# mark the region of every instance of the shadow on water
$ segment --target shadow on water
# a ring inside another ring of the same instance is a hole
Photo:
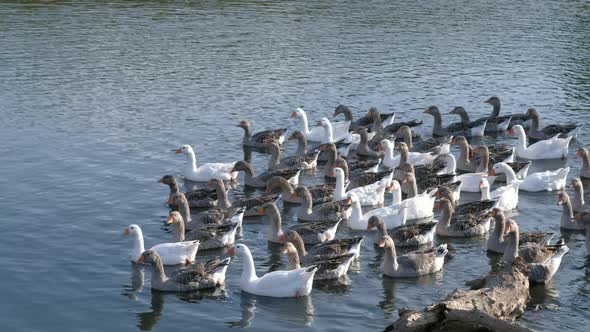
[[[245,328],[250,327],[258,311],[262,311],[273,316],[278,321],[288,321],[306,326],[310,326],[313,322],[314,312],[315,309],[312,303],[312,297],[308,296],[297,298],[278,298],[258,296],[243,292],[241,294],[241,318],[237,321],[230,321],[226,322],[226,326]]]

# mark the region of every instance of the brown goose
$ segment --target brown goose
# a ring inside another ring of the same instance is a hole
[[[282,177],[275,176],[269,180],[266,189],[266,193],[270,194],[275,190],[281,190],[281,197],[284,202],[295,204],[300,204],[300,199],[293,196],[295,186]],[[307,187],[312,197],[312,203],[315,205],[333,201],[333,193],[335,186],[334,182],[330,184],[323,184],[308,186]]]
[[[200,263],[190,267],[180,270],[172,277],[166,276],[161,259],[157,252],[152,250],[146,250],[141,256],[136,263],[141,264],[150,264],[152,268],[151,287],[160,291],[185,292],[213,288],[218,287],[224,284],[226,271],[231,259],[226,257],[223,261],[216,258],[208,261],[204,264]]]
[[[406,126],[401,126],[394,134],[397,138],[401,138],[401,139],[408,147],[410,151],[417,152],[432,152],[436,154],[447,154],[451,151],[449,145],[452,138],[452,136],[446,136],[438,138],[433,138],[416,142],[413,141],[413,133],[410,127]]]
[[[200,241],[199,249],[202,250],[225,247],[234,244],[237,230],[241,225],[241,223],[219,225],[214,223],[209,224],[205,224],[200,227],[196,227],[189,231],[185,231],[185,225],[183,217],[179,214],[173,212],[167,224],[172,224],[173,242],[192,241],[196,240]]]
[[[314,169],[317,165],[318,158],[320,151],[316,150],[312,156],[308,155],[300,156],[292,156],[281,158],[280,155],[280,147],[276,142],[272,141],[266,141],[267,143],[266,147],[270,150],[271,156],[269,160],[268,169],[270,171],[286,168]]]
[[[502,260],[506,262],[512,262],[517,257],[522,257],[526,263],[544,263],[550,260],[552,256],[556,255],[565,244],[562,238],[554,245],[533,243],[535,242],[524,243],[523,245],[518,245],[520,242],[519,228],[517,224],[514,220],[506,220],[504,233],[511,234],[505,247],[504,253]]]
[[[558,202],[557,204],[563,206],[562,215],[560,221],[560,227],[564,229],[577,230],[584,230],[584,225],[575,221],[574,216],[575,212],[584,212],[582,211],[574,211],[572,203],[568,194],[564,190],[558,194]]]
[[[500,98],[496,96],[493,96],[483,102],[493,106],[492,112],[488,119],[485,132],[490,132],[507,131],[505,130],[510,129],[515,125],[519,125],[524,126],[525,122],[528,120],[528,116],[525,114],[513,114],[501,116],[499,115],[501,106]]]
[[[245,211],[245,207],[233,208],[213,208],[191,215],[190,209],[187,204],[186,200],[182,194],[183,193],[178,193],[173,196],[173,204],[179,207],[179,211],[172,211],[170,215],[171,216],[176,213],[182,216],[185,221],[186,219],[185,229],[190,230],[196,228],[201,227],[205,224],[219,224],[217,225],[232,223],[241,223]]]
[[[438,191],[435,193],[435,197],[439,198],[443,198],[448,200],[452,203],[455,214],[463,214],[463,213],[480,215],[489,212],[497,204],[497,200],[483,200],[463,203],[458,205],[457,206],[454,202],[452,189],[445,187],[439,187]]]
[[[289,136],[288,140],[296,140],[297,142],[297,149],[294,155],[299,156],[303,156],[308,154],[308,144],[307,139],[303,133],[297,130],[296,130]]]
[[[416,179],[413,165],[409,164],[406,164],[400,167],[401,170],[407,173],[405,178],[402,181],[402,192],[408,195],[408,198],[413,197],[416,195],[425,191],[431,191],[439,186],[455,182],[455,174],[445,174],[437,175],[433,174],[428,177]]]
[[[214,189],[207,188],[190,191],[184,193],[190,208],[203,208],[212,207],[217,205],[217,195]],[[168,185],[170,189],[169,200],[168,198],[167,204],[173,209],[178,209],[178,207],[172,204],[172,195],[173,195],[179,192],[179,187],[175,177],[172,175],[164,175],[158,182]]]
[[[314,280],[322,280],[337,279],[346,274],[352,261],[356,257],[353,253],[335,257],[317,258],[305,266],[316,266],[318,269],[314,276]],[[288,271],[301,268],[298,252],[292,242],[286,242],[283,246],[283,253],[287,255],[288,261],[286,270]]]
[[[441,213],[439,222],[436,228],[436,235],[450,237],[467,237],[480,236],[485,234],[488,232],[490,225],[490,219],[487,214],[480,215],[469,213],[463,213],[459,214],[454,213],[454,209],[451,202],[448,199],[442,198],[435,203],[435,209],[443,211]]]
[[[368,134],[367,130],[363,127],[359,127],[352,132],[356,133],[360,135],[360,142],[356,150],[356,155],[361,158],[372,158],[377,159],[381,157],[382,153],[376,151],[370,148],[368,144],[369,142]]]
[[[282,144],[285,138],[286,128],[282,128],[273,130],[267,130],[263,131],[253,134],[251,132],[251,122],[243,120],[236,126],[243,128],[244,130],[243,145],[246,146],[260,148],[266,147],[265,141],[271,140],[277,142],[278,144]]]
[[[360,118],[353,122],[353,116],[351,111],[346,105],[340,105],[336,107],[334,112],[333,117],[337,117],[339,115],[344,115],[346,121],[351,121],[351,125],[350,129],[353,130],[359,127],[369,127],[374,124],[373,118],[367,115]],[[374,110],[379,116],[380,121],[383,122],[387,119],[395,116],[395,112],[389,113],[379,113],[375,107],[371,107],[368,111]]]
[[[208,185],[216,190],[218,197],[218,208],[245,207],[246,209],[244,216],[249,217],[256,216],[256,212],[258,207],[265,203],[277,201],[279,199],[279,195],[268,195],[252,197],[247,198],[235,199],[231,202],[229,201],[227,191],[226,191],[224,182],[217,179],[212,179],[208,181]]]
[[[373,216],[368,219],[367,230],[371,230],[372,228],[376,228],[377,232],[376,240],[380,239],[386,235],[390,235],[395,242],[395,245],[399,247],[418,246],[425,245],[433,242],[433,239],[436,227],[436,223],[431,222],[427,223],[414,224],[410,225],[409,224],[403,225],[387,230],[385,223],[379,216]]]
[[[531,144],[538,141],[548,139],[560,134],[560,137],[564,138],[578,127],[576,124],[561,125],[557,125],[553,124],[540,129],[540,123],[541,121],[540,116],[537,110],[533,108],[529,108],[526,113],[527,117],[531,120],[531,124],[528,129],[527,134],[529,141]]]
[[[311,247],[307,250],[306,250],[304,241],[298,233],[294,230],[289,230],[287,233],[287,240],[293,244],[297,250],[300,258],[304,265],[309,265],[313,260],[318,259],[332,257],[337,257],[349,254],[354,254],[357,258],[360,253],[361,244],[364,239],[363,235],[351,238],[334,239]]]
[[[487,250],[490,252],[502,254],[504,253],[507,242],[504,238],[506,218],[503,210],[499,208],[495,208],[490,211],[488,215],[494,219],[494,228],[487,241]],[[548,244],[553,237],[555,233],[547,232],[525,232],[519,234],[519,240],[518,244],[522,245],[526,243]]]
[[[244,182],[245,186],[257,188],[265,188],[269,179],[275,176],[283,177],[291,182],[291,183],[298,184],[301,169],[297,168],[285,168],[272,171],[263,172],[262,174],[256,175],[253,169],[250,164],[245,161],[237,161],[231,171],[232,172],[239,172],[243,171],[245,173]]]
[[[326,221],[335,222],[349,217],[350,213],[351,201],[349,199],[333,202],[328,202],[317,205],[314,206],[311,194],[307,188],[303,186],[298,186],[294,191],[292,195],[293,198],[298,198],[301,205],[298,210],[297,217],[299,222],[320,221]]]
[[[472,137],[470,128],[456,127],[442,127],[442,117],[439,110],[437,106],[431,106],[425,109],[423,113],[431,115],[434,119],[432,135],[434,137],[442,137],[452,135],[461,135],[467,137]]]
[[[284,243],[286,239],[285,233],[283,232],[282,225],[282,219],[278,207],[273,202],[263,204],[258,210],[257,214],[261,216],[266,216],[269,220],[269,227],[267,233],[267,241],[273,243]]]

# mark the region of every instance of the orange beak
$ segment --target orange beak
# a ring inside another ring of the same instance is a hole
[[[576,152],[575,156],[580,157],[581,157],[581,152],[580,151],[576,151]]]
[[[334,173],[332,168],[328,173],[328,176],[333,177],[334,177]]]
[[[380,240],[378,244],[380,248],[381,247],[384,247],[385,245],[385,241],[384,240]]]
[[[164,178],[162,178],[157,181],[160,183],[164,183]]]
[[[257,215],[261,215],[261,216],[265,214],[265,209],[263,208],[259,208],[256,213]]]
[[[504,233],[504,234],[508,234],[511,230],[511,226],[510,225],[506,225],[506,227]]]
[[[440,203],[435,203],[434,206],[435,209],[440,209],[441,207]]]
[[[298,198],[298,196],[296,192],[294,192],[291,194],[291,198],[293,199]]]
[[[322,126],[322,123],[319,119],[316,123],[317,126]]]
[[[337,115],[335,111],[333,114],[333,117],[336,117]]]
[[[452,144],[456,144],[457,140],[456,138],[452,138],[451,143]]]
[[[367,230],[371,230],[373,227],[373,225],[372,224],[368,224],[367,226]]]
[[[143,264],[144,262],[144,256],[142,255],[136,262],[136,264]]]
[[[514,129],[512,128],[508,130],[508,133],[511,135],[515,134],[514,133]]]
[[[266,187],[266,188],[265,192],[269,194],[272,192],[271,188],[270,187]]]
[[[488,174],[490,176],[495,176],[496,174],[496,173],[495,169],[491,169]]]
[[[323,145],[320,147],[320,151],[323,151],[321,152],[326,151],[326,147],[327,146]]]
[[[173,201],[172,197],[169,197],[168,201],[167,199],[167,204],[169,205],[173,205],[174,201]]]
[[[235,255],[235,248],[233,247],[229,247],[227,250],[228,255],[232,256]]]
[[[167,225],[168,225],[172,224],[174,220],[172,216],[169,216],[165,223]]]
[[[377,151],[381,151],[382,149],[382,145],[380,142],[378,145],[377,143],[376,149]]]
[[[350,197],[349,196],[346,200],[347,205],[348,204],[351,204],[352,202],[352,198]]]
[[[281,234],[279,237],[279,243],[281,243],[281,244],[286,242],[286,236],[285,234]],[[286,254],[286,250],[285,248],[285,252]]]
[[[126,236],[130,235],[130,232],[128,228],[125,228],[122,233],[125,237]]]
[[[182,149],[177,149],[176,151],[175,149],[175,154],[181,154],[182,153]]]

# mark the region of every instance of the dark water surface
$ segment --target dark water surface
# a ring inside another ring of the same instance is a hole
[[[305,106],[311,119],[330,115],[338,103],[349,104],[358,115],[371,106],[398,113],[400,119],[420,118],[432,123],[420,111],[434,103],[446,113],[453,106],[462,105],[476,117],[491,111],[482,101],[495,94],[503,98],[503,112],[522,112],[534,105],[547,122],[590,122],[590,7],[586,1],[473,1],[373,1],[369,4],[353,1],[124,1],[117,2],[9,1],[0,2],[0,155],[0,226],[1,278],[0,323],[5,331],[207,330],[246,327],[270,331],[311,327],[318,330],[363,329],[378,331],[396,319],[399,307],[421,308],[489,270],[490,259],[485,254],[485,239],[451,240],[457,252],[441,273],[415,280],[385,280],[379,272],[380,255],[367,240],[359,264],[344,285],[321,285],[306,299],[269,299],[242,294],[238,286],[242,261],[231,263],[226,287],[213,293],[175,295],[150,291],[148,268],[133,268],[125,258],[131,242],[120,233],[130,223],[141,224],[149,246],[172,238],[162,224],[168,212],[164,205],[168,189],[155,181],[165,174],[181,175],[185,160],[169,151],[183,144],[194,144],[199,163],[242,159],[240,119],[253,119],[255,130],[292,124],[287,117],[299,105]],[[534,287],[531,307],[519,322],[529,327],[546,331],[583,330],[590,321],[590,270],[581,234],[565,235],[571,250],[551,285]],[[521,194],[518,220],[523,230],[559,230],[560,209],[555,193]],[[259,274],[282,266],[286,260],[265,242],[266,223],[246,224],[243,241],[252,248]],[[580,162],[572,152],[590,140],[586,130],[570,148],[571,177],[578,173]],[[264,169],[267,155],[251,154],[256,170]],[[531,171],[561,166],[560,162],[535,162]],[[286,224],[293,223],[293,209],[286,211]],[[479,195],[464,195],[465,199],[477,199]],[[303,182],[314,182],[312,173]]]

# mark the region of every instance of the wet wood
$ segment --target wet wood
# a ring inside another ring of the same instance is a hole
[[[504,267],[498,271],[494,271],[483,277],[468,283],[470,290],[455,290],[448,295],[439,302],[419,311],[413,310],[400,310],[400,318],[384,330],[387,331],[419,332],[428,331],[532,331],[513,322],[517,318],[522,315],[530,298],[528,276],[531,270],[519,257],[512,265]]]

